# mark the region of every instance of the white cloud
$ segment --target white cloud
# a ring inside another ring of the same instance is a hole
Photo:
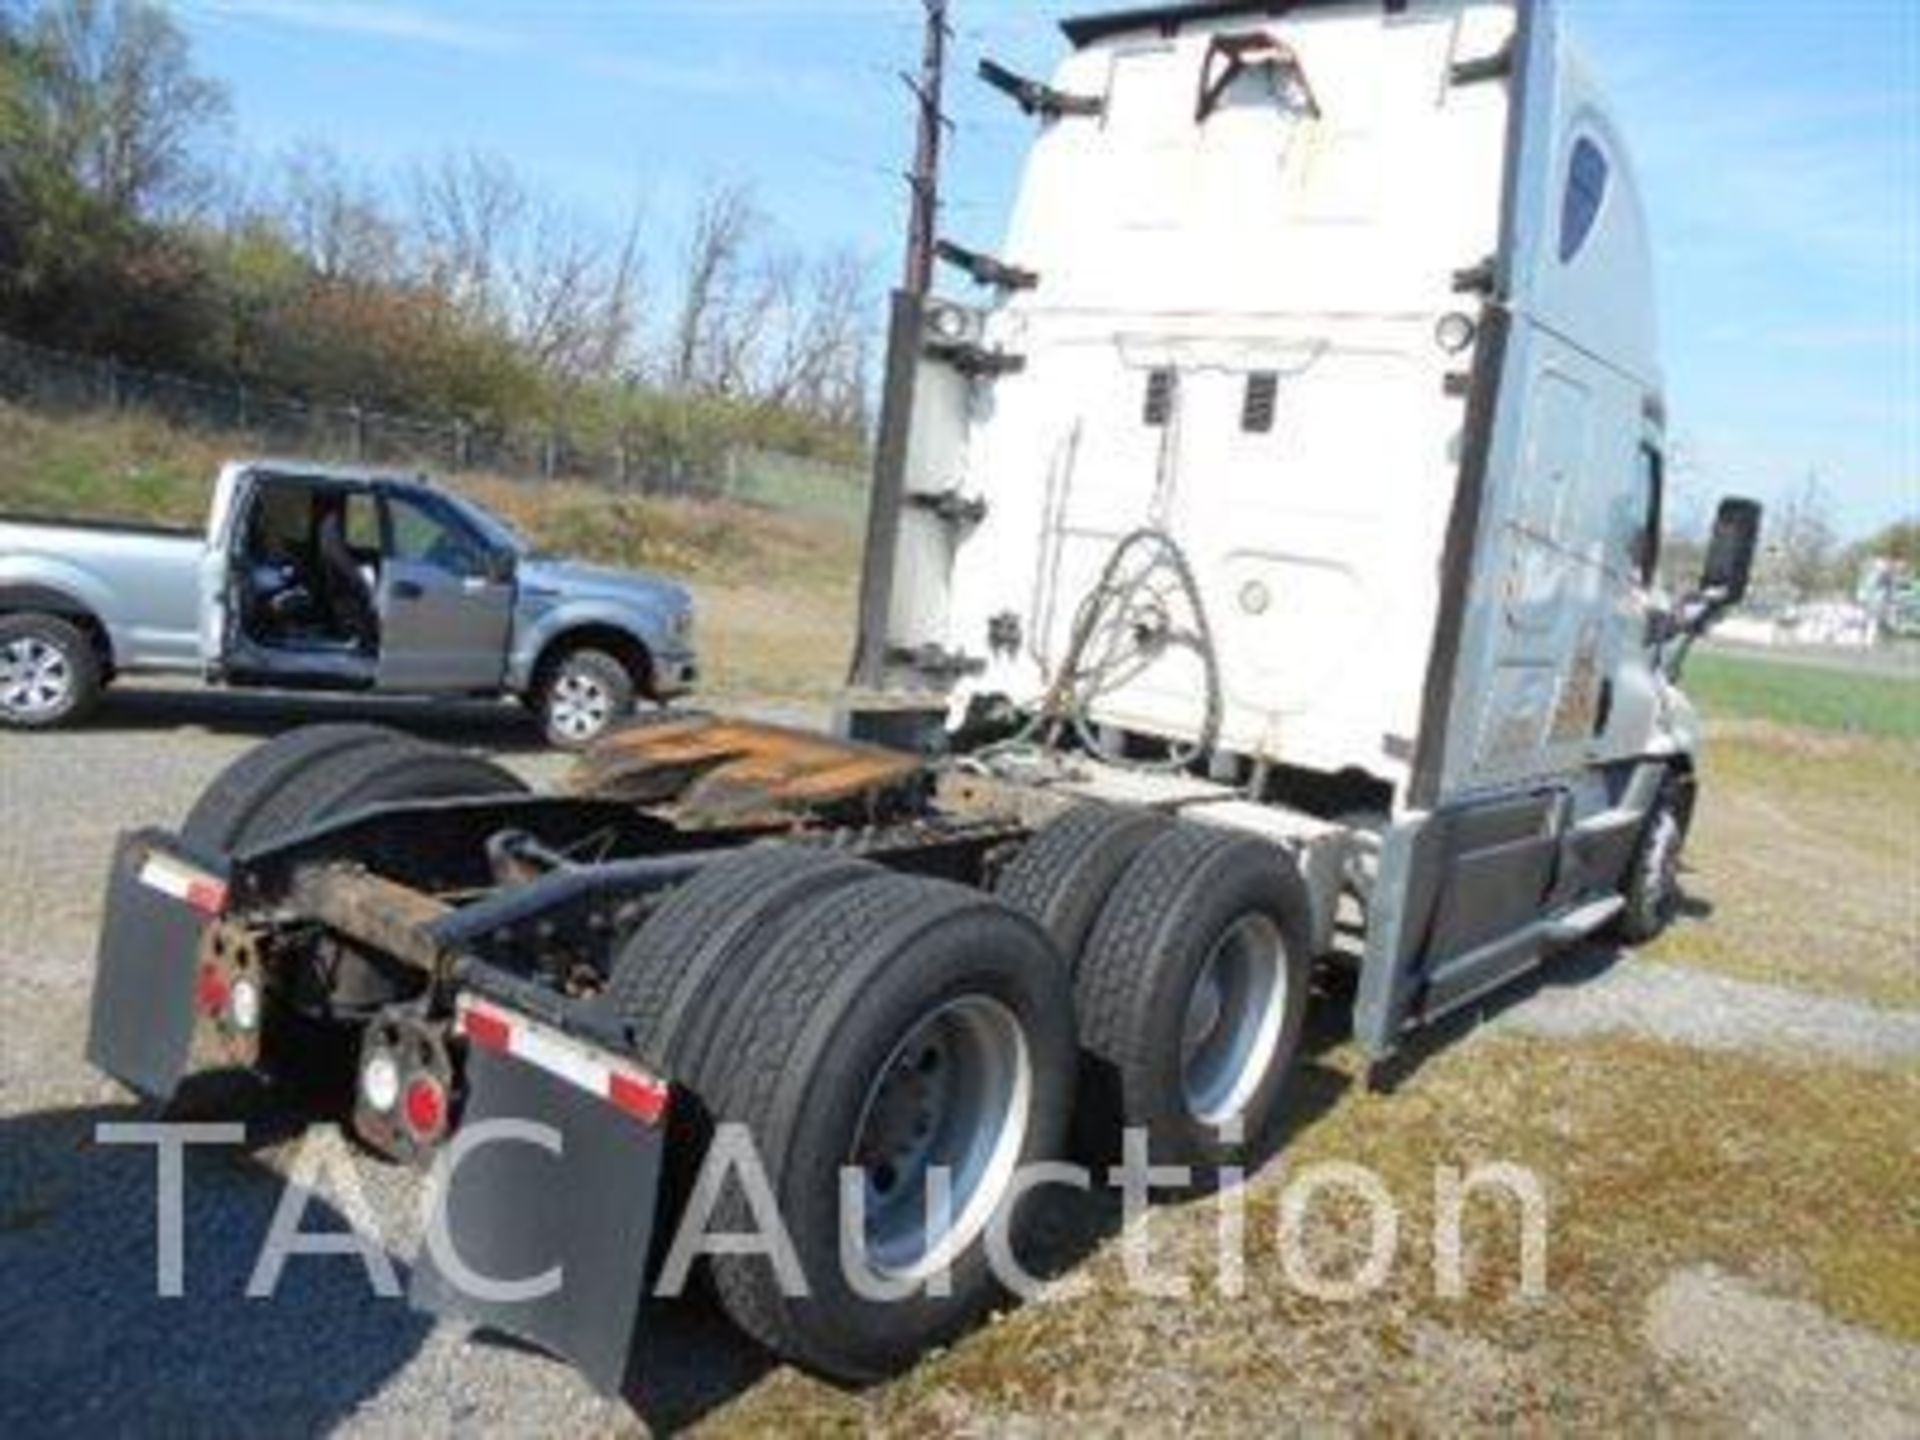
[[[349,0],[203,0],[195,7],[212,16],[268,21],[292,27],[383,40],[407,42],[460,50],[498,52],[514,48],[519,38],[509,32],[404,6]]]

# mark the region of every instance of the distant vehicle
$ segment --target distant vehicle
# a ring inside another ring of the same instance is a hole
[[[1543,0],[1409,5],[1222,0],[1079,18],[1052,85],[987,70],[1037,120],[1005,259],[944,247],[991,294],[983,305],[896,294],[846,736],[710,718],[636,730],[594,747],[563,794],[536,794],[486,762],[353,726],[294,731],[233,763],[173,833],[146,829],[121,840],[104,917],[89,1053],[97,1067],[160,1100],[207,1054],[290,1078],[330,1034],[359,1078],[332,1101],[371,1147],[431,1167],[447,1229],[412,1271],[415,1302],[558,1350],[607,1391],[621,1389],[668,1235],[715,1217],[708,1278],[724,1312],[777,1355],[851,1382],[891,1373],[996,1303],[996,1241],[1026,1213],[1038,1162],[1117,1151],[1128,1126],[1161,1165],[1250,1165],[1293,1104],[1317,965],[1352,973],[1352,1036],[1369,1063],[1588,935],[1645,942],[1677,915],[1701,728],[1678,682],[1687,647],[1747,591],[1761,514],[1751,501],[1722,501],[1697,590],[1671,608],[1656,595],[1665,424],[1645,223],[1624,141]],[[731,1182],[721,1141],[746,1136],[762,1161],[759,1186]],[[756,1187],[779,1208],[802,1284],[782,1274]],[[469,1163],[494,1120],[546,1126]],[[462,1276],[566,1275],[553,1287],[474,1287]]]
[[[0,517],[0,725],[39,730],[82,718],[116,676],[144,672],[196,673],[212,684],[283,689],[520,697],[537,713],[555,746],[583,746],[630,712],[636,699],[667,700],[696,683],[692,601],[683,586],[657,576],[596,567],[541,554],[498,516],[423,479],[295,461],[237,461],[222,467],[205,536],[190,530],[77,520]]]

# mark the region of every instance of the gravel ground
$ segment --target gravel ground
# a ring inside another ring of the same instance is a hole
[[[1694,1048],[1819,1058],[1864,1065],[1895,1065],[1920,1060],[1920,1012],[1887,1009],[1643,960],[1609,967],[1573,986],[1547,984],[1523,1003],[1502,1012],[1494,1027],[1555,1038],[1629,1034]]]
[[[759,1374],[763,1364],[713,1318],[693,1313],[674,1327],[667,1353],[641,1357],[650,1388],[629,1406],[601,1401],[566,1368],[525,1350],[430,1326],[400,1299],[376,1299],[352,1257],[291,1260],[273,1302],[246,1299],[245,1290],[302,1138],[257,1124],[244,1145],[196,1151],[187,1162],[186,1299],[156,1298],[152,1151],[92,1144],[96,1123],[151,1118],[81,1062],[99,893],[115,833],[144,824],[174,824],[220,767],[265,736],[316,718],[366,718],[497,753],[533,781],[557,776],[565,761],[539,750],[529,724],[515,712],[491,706],[323,705],[157,691],[122,693],[93,728],[43,736],[0,735],[0,809],[12,822],[3,828],[5,889],[0,901],[0,1351],[0,1434],[124,1431],[315,1431],[339,1426],[383,1433],[483,1428],[581,1432],[635,1427],[635,1412],[670,1427],[691,1419]],[[313,1130],[316,1158],[332,1158],[302,1229],[342,1229],[341,1193],[357,1183],[404,1280],[420,1190],[411,1173],[349,1152],[332,1129]]]
[[[1741,1278],[1704,1265],[1674,1274],[1653,1297],[1646,1323],[1647,1342],[1662,1359],[1711,1392],[1746,1429],[1765,1434],[1827,1434],[1857,1437],[1910,1437],[1920,1408],[1920,1349],[1834,1320],[1814,1305],[1771,1296]]]

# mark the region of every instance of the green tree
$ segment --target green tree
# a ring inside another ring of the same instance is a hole
[[[177,361],[201,317],[203,266],[184,234],[165,223],[189,212],[205,194],[211,174],[197,158],[196,145],[227,113],[224,90],[194,71],[185,37],[165,11],[142,0],[51,0],[7,26],[7,93],[0,167],[12,192],[9,262],[0,283],[0,320],[27,336],[77,348],[104,349],[155,362]]]

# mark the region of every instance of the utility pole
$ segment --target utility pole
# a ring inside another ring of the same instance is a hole
[[[849,678],[852,688],[840,722],[847,733],[874,740],[884,735],[886,705],[877,698],[887,679],[896,550],[907,489],[910,431],[916,376],[922,355],[924,311],[931,292],[938,231],[940,157],[943,128],[950,123],[941,109],[947,44],[950,37],[949,0],[923,0],[926,20],[919,78],[903,73],[901,77],[918,101],[917,144],[909,181],[911,201],[903,283],[891,296],[887,357],[864,550],[856,645]],[[864,702],[853,698],[865,691]]]
[[[939,173],[942,130],[949,122],[942,109],[947,42],[952,33],[948,20],[949,0],[924,0],[926,15],[922,62],[918,80],[903,73],[902,78],[917,98],[919,111],[914,165],[908,179],[912,193],[904,289],[922,298],[930,292],[935,258],[939,204]]]

